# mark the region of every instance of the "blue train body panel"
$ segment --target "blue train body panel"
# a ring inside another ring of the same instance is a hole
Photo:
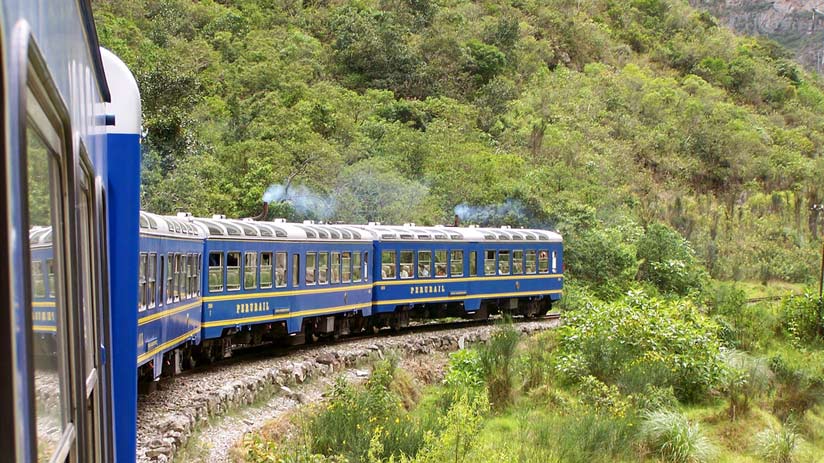
[[[138,301],[137,336],[137,366],[142,365],[154,359],[159,364],[163,354],[183,344],[190,342],[197,344],[200,340],[202,301],[200,295],[200,285],[192,280],[198,278],[196,273],[189,270],[190,261],[197,261],[203,250],[203,241],[199,239],[183,239],[142,235],[139,242],[141,265],[151,266],[157,269],[156,273],[160,277],[141,285],[143,296]],[[174,271],[177,267],[186,268],[186,273]],[[181,266],[182,259],[178,256],[185,256],[186,262]]]
[[[331,268],[321,284],[320,271],[317,267],[314,275],[307,279],[306,268],[306,253],[326,253],[331,261],[332,253],[358,253],[362,256],[372,250],[369,243],[339,243],[272,241],[241,241],[207,240],[205,255],[214,259],[214,253],[218,253],[226,259],[231,252],[239,252],[242,258],[241,267],[245,271],[247,253],[271,252],[276,260],[278,253],[285,253],[287,265],[282,268],[275,267],[272,273],[274,282],[271,287],[261,288],[260,270],[258,270],[256,289],[247,289],[243,280],[237,290],[229,290],[228,270],[223,268],[223,289],[219,291],[209,291],[209,281],[204,280],[203,336],[207,339],[220,337],[226,329],[240,329],[245,326],[285,321],[289,334],[301,332],[303,318],[309,316],[324,316],[349,313],[359,313],[367,316],[371,313],[372,295],[371,272],[363,272],[368,265],[361,263],[360,281],[353,281],[355,273],[349,260],[350,282],[343,282],[344,270],[338,270],[339,278],[334,278]],[[299,256],[297,283],[295,285],[294,256]],[[209,261],[204,259],[203,273],[209,273]],[[277,280],[279,274],[282,280],[280,284]],[[308,284],[313,278],[316,284]]]

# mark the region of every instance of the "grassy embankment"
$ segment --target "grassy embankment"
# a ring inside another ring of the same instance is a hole
[[[774,289],[746,285],[709,284],[702,293],[683,298],[660,297],[638,290],[606,303],[579,289],[568,298],[565,327],[524,340],[503,325],[490,344],[454,353],[443,383],[423,387],[388,360],[375,365],[373,377],[362,387],[338,383],[327,402],[307,409],[275,427],[244,440],[245,461],[407,461],[411,462],[472,461],[577,462],[618,461],[693,461],[812,462],[824,455],[824,348],[817,299],[809,294],[788,297],[780,302],[745,303],[745,299],[771,294]]]

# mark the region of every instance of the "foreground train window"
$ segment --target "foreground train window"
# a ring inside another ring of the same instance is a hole
[[[396,262],[396,255],[395,251],[382,251],[381,256],[381,269],[382,279],[392,279],[396,278],[395,274]]]
[[[400,253],[400,278],[405,279],[414,277],[414,252],[410,250],[409,251],[403,250]]]
[[[526,250],[526,263],[525,265],[527,274],[536,274],[536,250]]]
[[[447,277],[447,250],[438,250],[434,252],[435,256],[435,277]]]
[[[459,277],[463,275],[463,250],[453,250],[450,257],[451,277]]]
[[[359,252],[354,252],[352,255],[353,280],[353,282],[360,282],[362,278],[362,274],[361,253]]]
[[[226,287],[228,291],[240,290],[240,263],[241,259],[240,252],[227,252],[227,260]]]
[[[418,256],[418,278],[427,278],[431,276],[431,251],[419,251]]]
[[[260,258],[261,256],[260,269],[260,287],[263,289],[272,288],[272,252],[262,252]]]
[[[255,289],[257,286],[257,252],[247,252],[245,255],[244,284],[244,289]]]
[[[61,242],[62,230],[56,218],[61,216],[59,204],[63,184],[54,150],[58,149],[60,143],[56,133],[42,134],[34,128],[37,124],[30,120],[26,129],[27,143],[27,155],[28,219],[32,230],[51,228],[50,237],[31,243],[29,261],[47,259],[51,260],[49,271],[49,297],[47,301],[33,303],[32,346],[34,354],[34,381],[38,461],[50,461],[55,454],[66,452],[74,439],[71,422],[68,367],[64,291],[64,272],[59,271],[64,262],[60,255],[63,247]],[[31,271],[42,275],[42,271],[31,267]],[[30,282],[38,276],[29,274]]]
[[[499,275],[506,275],[510,274],[510,252],[507,250],[499,251],[498,258]]]

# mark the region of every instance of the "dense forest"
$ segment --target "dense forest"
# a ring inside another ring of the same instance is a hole
[[[568,268],[586,281],[603,283],[619,276],[644,276],[644,263],[635,258],[651,224],[664,224],[654,233],[676,234],[691,243],[687,263],[697,260],[710,276],[721,279],[808,281],[816,277],[824,167],[824,83],[794,62],[787,51],[771,41],[733,35],[709,14],[692,9],[685,0],[485,0],[223,0],[98,0],[93,3],[101,43],[122,57],[137,76],[143,98],[145,138],[142,208],[159,213],[186,211],[199,215],[253,216],[259,213],[264,192],[273,202],[272,215],[295,219],[426,224],[449,223],[457,211],[466,222],[552,227],[566,234]],[[668,270],[676,280],[683,269],[678,261]]]

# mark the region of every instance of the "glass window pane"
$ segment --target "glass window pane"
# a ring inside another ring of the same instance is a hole
[[[299,287],[300,263],[300,254],[293,254],[292,265],[292,283],[293,287]]]
[[[498,258],[498,264],[499,274],[504,275],[508,275],[510,272],[510,252],[507,250],[499,251]]]
[[[32,294],[35,299],[45,298],[46,295],[45,282],[43,270],[43,262],[39,260],[31,261],[32,269]]]
[[[244,284],[244,289],[255,289],[257,286],[257,253],[253,252],[246,252],[245,255]]]
[[[241,262],[240,252],[228,252],[226,260],[227,261],[226,266],[227,270],[226,275],[226,289],[230,291],[240,290],[240,260]]]
[[[540,273],[548,273],[549,266],[548,261],[548,252],[545,250],[539,250],[539,263],[538,267]]]
[[[306,265],[305,280],[307,285],[314,285],[316,282],[316,253],[307,253],[306,258]]]
[[[431,276],[431,251],[418,251],[418,278],[427,278]]]
[[[351,282],[351,252],[343,252],[341,256],[342,262],[342,282],[347,283]]]
[[[472,276],[476,276],[477,274],[477,251],[471,251],[470,254],[469,271],[469,275]]]
[[[523,274],[523,252],[524,251],[520,250],[513,251],[512,274]]]
[[[171,252],[167,256],[166,270],[167,280],[166,288],[167,298],[167,302],[170,303],[173,301],[173,297],[174,267],[174,256]],[[222,288],[222,272],[221,274],[221,290]]]
[[[329,262],[328,264],[329,257],[329,253],[323,252],[318,254],[318,278],[319,284],[327,284],[328,282]]]
[[[395,251],[382,251],[381,256],[382,267],[381,269],[382,279],[392,279],[396,278],[396,255]]]
[[[340,283],[340,252],[332,252],[331,257],[331,267],[332,271],[331,276],[331,283]]]
[[[435,253],[435,276],[439,278],[447,276],[447,250],[436,250]]]
[[[224,283],[223,278],[223,254],[219,252],[211,252],[209,255],[209,271],[208,269],[209,289],[210,292],[219,292],[223,290]]]
[[[264,289],[272,287],[273,278],[272,271],[272,252],[261,252],[260,275],[260,287]]]
[[[486,275],[495,275],[496,271],[495,266],[495,250],[485,250],[484,273]]]
[[[527,274],[536,274],[536,254],[535,250],[526,250],[526,261],[525,266]]]
[[[452,277],[459,277],[463,275],[463,250],[452,250],[450,258],[450,269]]]
[[[404,250],[400,252],[400,278],[405,279],[414,277],[414,252],[410,250],[408,251]]]
[[[63,262],[60,256],[61,246],[55,244],[60,242],[61,228],[54,223],[55,218],[60,216],[58,204],[61,197],[61,180],[56,170],[56,161],[40,134],[33,129],[34,123],[29,121],[26,131],[27,141],[27,158],[28,218],[31,228],[30,233],[36,236],[38,231],[52,230],[44,235],[52,235],[52,239],[40,238],[31,243],[28,261],[48,259],[49,285],[49,299],[42,301],[34,301],[31,308],[33,320],[32,347],[34,354],[33,371],[37,449],[38,461],[48,461],[56,450],[66,424],[70,420],[66,363],[65,312],[62,288],[63,280],[58,270]],[[33,266],[29,275],[30,282],[36,279],[35,271],[42,275],[42,269],[37,270]],[[40,289],[33,288],[39,294]]]
[[[138,307],[139,311],[145,310],[146,306],[145,295],[146,279],[147,257],[147,253],[140,253],[139,258],[138,286]]]
[[[286,287],[286,276],[287,254],[286,252],[277,252],[276,255],[276,287]]]
[[[553,273],[555,273],[558,271],[557,260],[557,251],[552,251],[551,259],[551,268]]]
[[[360,282],[362,278],[362,273],[361,252],[354,252],[352,257],[353,257],[352,263],[353,273],[353,282]]]

